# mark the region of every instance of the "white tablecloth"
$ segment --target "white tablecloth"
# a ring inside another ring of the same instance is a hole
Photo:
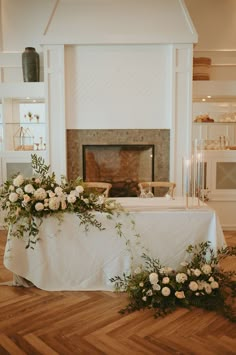
[[[186,209],[184,200],[178,199],[169,201],[164,198],[141,199],[137,198],[121,198],[116,200],[130,211],[128,217],[125,212],[109,221],[104,214],[97,213],[97,219],[101,221],[106,230],[100,231],[92,226],[86,234],[83,226],[79,226],[79,218],[75,215],[65,213],[61,225],[55,217],[45,218],[39,232],[40,239],[33,250],[25,248],[25,241],[10,237],[6,245],[3,265],[14,273],[30,281],[36,286],[45,290],[113,290],[113,286],[109,279],[117,275],[122,276],[123,272],[128,272],[142,261],[140,255],[144,252],[153,257],[159,258],[162,264],[177,268],[186,255],[185,250],[189,244],[197,244],[203,241],[210,241],[214,249],[225,245],[224,236],[217,217],[215,211],[205,206],[193,209]],[[115,227],[117,223],[121,223],[121,230],[124,236],[119,236]],[[140,237],[134,236],[140,233]],[[138,246],[137,240],[141,240]]]

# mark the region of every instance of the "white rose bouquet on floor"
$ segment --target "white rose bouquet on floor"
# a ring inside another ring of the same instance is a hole
[[[84,224],[86,229],[91,225],[103,230],[102,224],[95,219],[94,211],[104,212],[110,215],[120,208],[114,201],[105,199],[104,197],[97,194],[87,193],[83,186],[83,182],[81,178],[69,182],[65,177],[62,177],[60,183],[56,182],[55,173],[49,174],[50,166],[45,165],[44,160],[33,153],[32,158],[32,168],[34,172],[34,176],[30,178],[26,178],[20,174],[17,174],[3,184],[0,188],[0,208],[6,211],[5,224],[11,235],[19,238],[28,235],[27,246],[33,248],[38,239],[37,235],[44,216],[54,215],[61,219],[63,212],[72,212],[78,215],[80,219],[80,224]]]
[[[226,272],[220,268],[220,261],[227,256],[236,256],[236,247],[228,247],[218,250],[216,254],[210,247],[210,242],[205,242],[195,246],[190,245],[186,251],[188,256],[187,260],[182,262],[178,271],[168,267],[161,266],[159,259],[153,259],[143,253],[144,265],[140,266],[130,275],[123,274],[123,277],[117,276],[111,279],[115,286],[115,291],[120,291],[127,292],[131,302],[119,313],[124,313],[147,308],[154,309],[156,317],[167,314],[173,311],[178,307],[187,307],[194,306],[221,312],[232,321],[236,320],[232,305],[228,303],[229,297],[235,298],[236,290],[235,272]]]

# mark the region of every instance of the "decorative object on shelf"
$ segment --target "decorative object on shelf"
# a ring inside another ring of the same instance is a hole
[[[204,114],[196,116],[196,119],[195,117],[194,122],[202,122],[200,123],[206,122],[204,123],[214,122],[214,119],[209,117],[209,115],[207,114]]]
[[[210,242],[205,242],[195,246],[190,245],[186,250],[187,255],[186,259],[181,264],[179,270],[174,270],[170,267],[161,265],[159,259],[154,259],[143,253],[144,265],[140,265],[132,274],[128,275],[124,273],[122,277],[116,276],[110,280],[114,283],[116,291],[127,292],[131,301],[125,308],[120,310],[121,314],[129,313],[146,308],[154,310],[155,317],[164,316],[174,311],[179,307],[189,308],[192,306],[215,311],[220,313],[232,321],[236,321],[236,316],[233,307],[233,301],[231,306],[229,302],[235,295],[235,280],[236,272],[222,270],[220,262],[227,256],[236,256],[236,247],[227,247],[220,249],[215,253],[211,247]]]
[[[210,80],[210,74],[211,58],[203,57],[194,57],[193,60],[193,80]]]
[[[34,176],[30,178],[26,178],[19,174],[14,175],[11,179],[7,180],[0,189],[0,209],[6,210],[6,216],[4,220],[11,237],[26,238],[26,248],[30,247],[33,249],[35,244],[38,240],[38,232],[44,216],[57,216],[60,222],[65,212],[70,213],[75,213],[79,218],[79,223],[85,226],[86,231],[91,225],[102,231],[103,227],[96,217],[95,212],[106,213],[108,219],[115,212],[119,213],[122,209],[120,205],[113,200],[108,200],[102,195],[89,193],[83,185],[83,180],[79,177],[73,181],[69,181],[62,175],[60,184],[56,180],[55,173],[49,174],[50,165],[45,165],[44,159],[32,153],[32,168],[34,172]]]
[[[34,137],[31,132],[29,128],[19,127],[14,136],[14,150],[18,150],[17,151],[21,150],[25,151],[26,150],[34,150]]]
[[[39,82],[39,55],[35,50],[35,48],[31,47],[26,47],[24,52],[22,54],[22,60],[23,78],[24,82]]]

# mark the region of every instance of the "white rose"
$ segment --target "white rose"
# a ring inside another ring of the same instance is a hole
[[[178,273],[176,276],[176,281],[179,283],[184,283],[188,278],[188,276],[184,273]]]
[[[212,292],[212,290],[211,285],[207,284],[203,287],[205,288],[205,292],[208,294],[211,294]]]
[[[189,285],[189,289],[192,291],[197,291],[198,290],[198,286],[197,282],[193,281],[191,281]]]
[[[147,298],[148,297],[144,296],[143,295],[142,300],[146,302]]]
[[[24,203],[28,203],[31,199],[29,195],[25,194],[23,196],[23,201]]]
[[[158,283],[152,285],[153,290],[158,291],[162,288],[161,287]]]
[[[9,201],[13,203],[17,201],[18,199],[18,194],[14,192],[11,192],[9,196]]]
[[[22,175],[18,175],[13,181],[13,185],[17,187],[18,187],[22,185],[24,181],[24,177]]]
[[[147,296],[152,296],[153,294],[152,290],[148,290],[146,293]]]
[[[9,191],[14,191],[15,189],[16,188],[12,185],[9,186]]]
[[[23,192],[22,188],[17,188],[16,191],[17,194],[21,196],[24,194],[24,190]]]
[[[35,205],[36,212],[37,211],[42,211],[44,208],[44,204],[40,202],[37,202]]]
[[[60,205],[60,199],[59,201],[58,197],[53,197],[49,199],[49,209],[54,210],[54,211],[59,209]]]
[[[72,194],[71,194],[67,196],[67,199],[68,203],[74,203],[76,200],[76,196]]]
[[[195,276],[199,277],[201,275],[201,271],[198,269],[193,269],[192,271]]]
[[[45,189],[41,188],[37,188],[39,189],[35,190],[34,195],[35,199],[38,200],[43,200],[47,197],[47,193],[46,193]]]
[[[50,190],[49,189],[48,194],[50,198],[55,197],[56,194],[52,191]]]
[[[198,285],[198,289],[200,290],[204,290],[203,289],[206,283],[205,281],[197,281]]]
[[[79,193],[79,194],[83,192],[84,190],[83,186],[79,185],[80,186],[76,186],[76,188],[75,188],[77,193]]]
[[[34,189],[32,185],[31,184],[27,184],[26,186],[25,184],[24,191],[27,193],[34,193],[35,190]]]
[[[207,275],[211,273],[212,269],[210,265],[206,264],[204,264],[201,268],[202,272]]]
[[[170,295],[171,291],[169,287],[163,287],[161,291],[162,295],[166,297],[168,297]]]
[[[185,297],[184,291],[176,291],[175,294],[176,298],[180,299],[184,299]]]
[[[143,287],[144,285],[143,281],[142,283],[141,281],[139,284],[140,287]]]
[[[213,277],[212,276],[207,280],[210,282],[211,282],[215,281]]]
[[[83,201],[87,204],[89,204],[89,199],[88,198],[84,198]],[[108,205],[109,208],[111,208],[111,205]]]
[[[156,273],[151,273],[149,276],[149,280],[151,284],[156,284],[158,281],[158,274]]]
[[[220,288],[219,287],[219,285],[217,281],[212,281],[210,285],[212,289]]]
[[[56,195],[59,196],[63,195],[63,189],[60,187],[56,187],[55,190],[54,189]]]
[[[164,277],[162,281],[163,284],[168,284],[170,280],[169,277]]]

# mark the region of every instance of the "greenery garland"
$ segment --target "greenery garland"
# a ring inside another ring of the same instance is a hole
[[[38,240],[39,228],[44,218],[48,216],[56,216],[60,221],[63,217],[63,213],[74,213],[79,217],[80,223],[85,226],[85,230],[88,230],[89,226],[94,226],[100,230],[104,229],[102,225],[96,218],[95,212],[105,213],[108,218],[115,212],[119,213],[122,207],[113,200],[105,199],[103,195],[91,193],[85,189],[82,179],[80,177],[73,181],[69,181],[62,175],[60,183],[57,183],[55,173],[49,174],[50,166],[46,164],[43,158],[34,154],[30,156],[32,160],[33,177],[27,178],[18,173],[4,183],[0,188],[0,206],[6,213],[4,220],[6,229],[8,229],[11,236],[19,238],[27,238],[26,248],[31,248],[33,249]]]
[[[219,312],[231,320],[235,322],[236,318],[232,304],[229,304],[229,298],[235,299],[236,291],[235,271],[225,272],[221,267],[220,262],[227,256],[236,256],[236,247],[227,247],[218,250],[216,254],[210,247],[210,242],[205,242],[195,246],[190,245],[186,250],[188,254],[187,260],[183,261],[179,270],[174,270],[170,267],[161,265],[159,259],[154,259],[143,253],[144,264],[137,268],[132,274],[112,277],[110,280],[114,284],[116,292],[127,292],[130,300],[129,304],[124,308],[120,310],[121,314],[147,308],[154,310],[154,317],[162,316],[174,311],[177,307],[189,307],[193,306],[215,311]]]

